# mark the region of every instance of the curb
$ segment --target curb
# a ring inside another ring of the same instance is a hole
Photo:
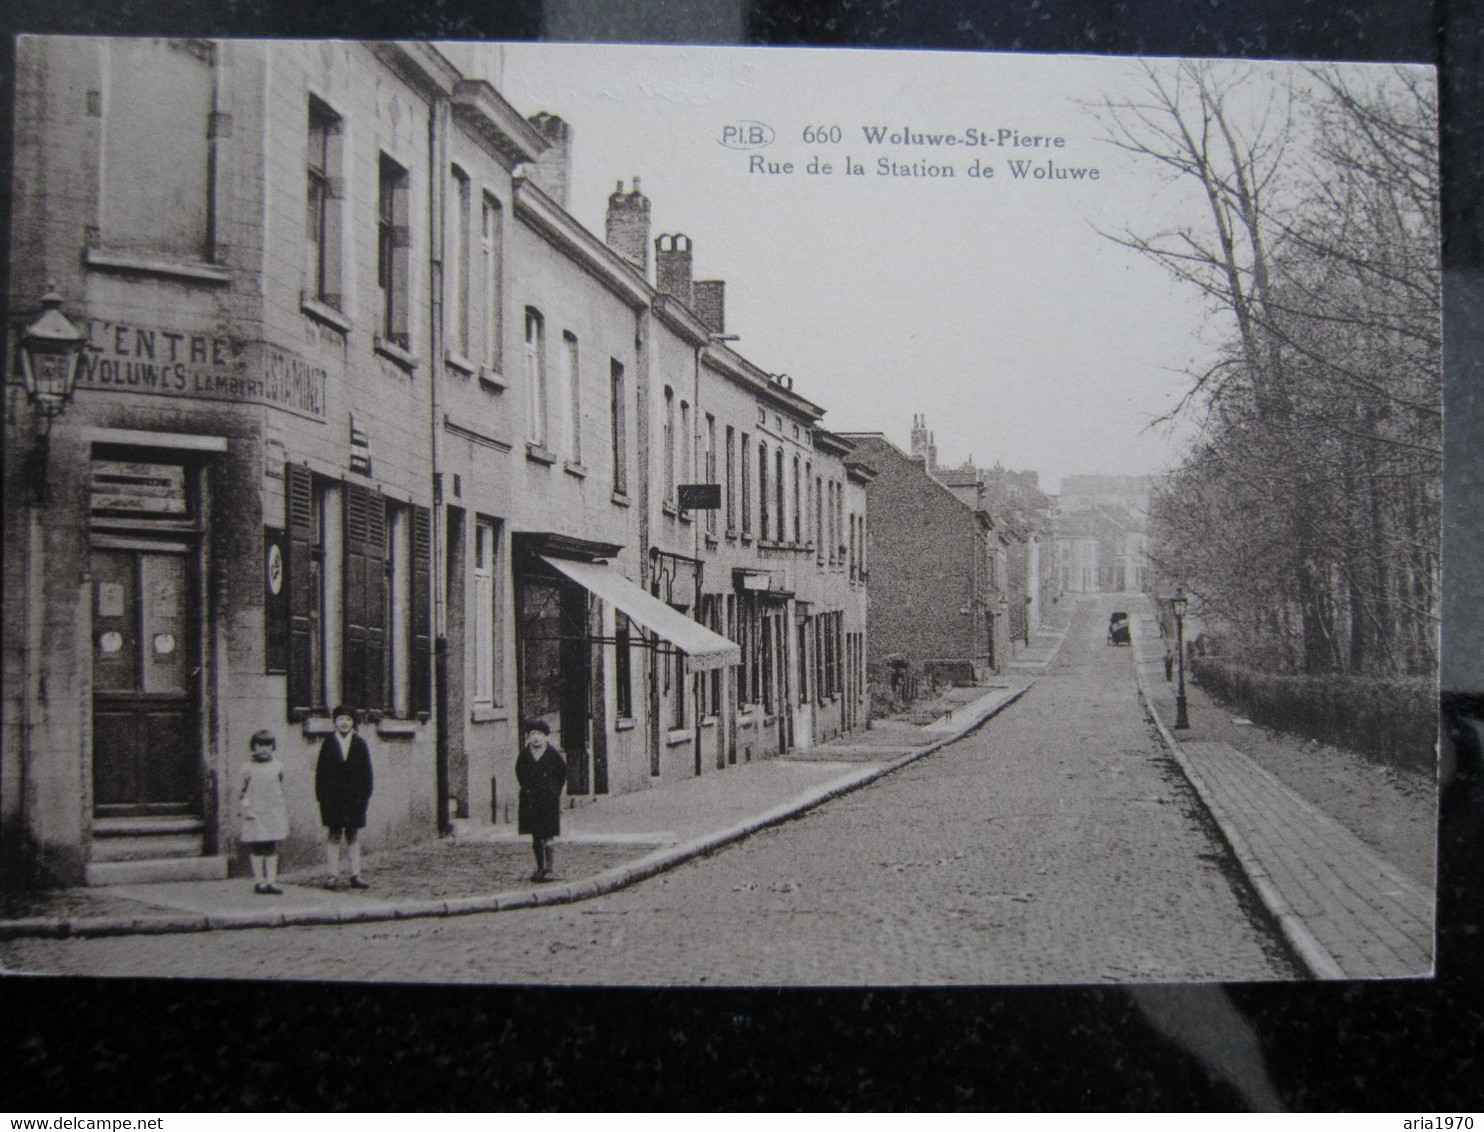
[[[708,855],[764,829],[778,825],[835,798],[845,795],[930,755],[971,733],[1024,696],[1034,685],[1034,679],[955,732],[947,733],[923,748],[857,772],[842,780],[816,789],[737,824],[677,846],[663,848],[641,858],[587,878],[543,888],[514,890],[499,893],[356,907],[133,917],[32,918],[0,922],[0,940],[27,938],[69,938],[148,934],[167,934],[394,921],[479,914],[574,903],[617,891],[672,869],[696,857]]]
[[[1138,635],[1130,622],[1135,645],[1132,651],[1139,698],[1146,715],[1156,728],[1163,743],[1215,823],[1247,880],[1263,905],[1276,922],[1283,937],[1312,978],[1323,980],[1344,980],[1348,977],[1331,955],[1318,941],[1270,880],[1266,869],[1251,851],[1244,836],[1220,804],[1215,801],[1200,774],[1191,765],[1178,741],[1156,711],[1147,688],[1137,648]]]

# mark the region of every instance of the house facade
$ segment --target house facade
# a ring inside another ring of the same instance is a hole
[[[1009,661],[1008,606],[1003,599],[1007,556],[988,511],[967,503],[927,471],[925,463],[898,448],[880,433],[846,433],[854,458],[875,472],[866,489],[868,512],[871,604],[868,658],[873,681],[892,683],[894,668],[904,674],[910,685],[921,678],[973,681],[1004,670]]]
[[[866,582],[842,535],[826,561],[803,535],[831,501],[863,522],[865,491],[843,445],[818,428],[823,410],[748,363],[723,340],[723,288],[711,281],[680,295],[650,274],[649,203],[637,186],[615,192],[601,238],[566,212],[571,128],[552,114],[521,115],[481,75],[477,48],[452,57],[430,44],[25,38],[19,42],[9,338],[12,359],[49,289],[84,337],[71,404],[54,421],[41,417],[13,369],[6,388],[5,598],[25,627],[4,637],[3,855],[6,878],[47,884],[222,875],[233,845],[235,780],[255,730],[273,730],[290,784],[290,861],[318,852],[312,765],[337,703],[357,707],[376,767],[367,842],[385,846],[513,817],[513,763],[522,722],[544,718],[568,755],[573,798],[648,787],[657,777],[701,773],[863,727]],[[718,509],[680,508],[680,486],[719,486]],[[733,531],[722,515],[764,514],[768,527]],[[808,492],[806,470],[840,494]]]

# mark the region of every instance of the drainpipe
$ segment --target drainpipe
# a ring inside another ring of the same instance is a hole
[[[702,413],[699,395],[699,378],[703,345],[694,346],[693,385],[693,408],[691,425],[693,433],[690,448],[692,460],[691,482],[696,483],[696,465],[698,461]],[[702,775],[702,747],[701,694],[703,674],[698,670],[693,672],[694,684],[694,768],[696,777]],[[697,517],[692,517],[693,530],[695,593],[695,604],[694,615],[698,623],[702,620],[702,584],[703,566],[701,558],[701,520]]]
[[[449,745],[447,707],[448,688],[444,498],[443,483],[443,402],[441,397],[444,319],[443,273],[446,200],[447,141],[450,106],[446,95],[435,98],[429,117],[429,247],[430,446],[432,463],[431,564],[433,595],[433,645],[435,776],[437,829],[440,836],[447,836],[452,830],[449,812]]]

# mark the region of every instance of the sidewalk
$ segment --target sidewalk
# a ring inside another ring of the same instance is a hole
[[[1134,649],[1142,698],[1165,743],[1214,818],[1257,893],[1310,973],[1320,979],[1395,978],[1427,977],[1433,972],[1435,892],[1392,866],[1345,827],[1323,813],[1241,752],[1244,739],[1250,742],[1254,729],[1236,721],[1237,712],[1214,701],[1187,679],[1188,728],[1175,733],[1168,726],[1175,718],[1175,685],[1164,680],[1164,648],[1152,610],[1141,602],[1133,618]]]
[[[1022,696],[1034,681],[1020,674],[987,686],[966,690],[951,713],[926,725],[884,720],[867,732],[778,759],[758,760],[625,794],[605,796],[563,810],[563,834],[555,845],[558,881],[539,885],[525,879],[533,865],[528,841],[508,826],[456,828],[455,837],[365,856],[370,891],[325,890],[318,869],[297,869],[281,876],[282,897],[256,896],[250,878],[79,888],[24,895],[30,907],[13,906],[0,921],[0,938],[90,936],[336,924],[490,912],[573,902],[620,889],[793,817],[829,799],[855,789],[956,740]]]

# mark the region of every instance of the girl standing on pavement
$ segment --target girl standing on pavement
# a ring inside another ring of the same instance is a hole
[[[278,869],[278,842],[286,838],[289,831],[288,812],[283,783],[283,768],[276,758],[276,739],[270,731],[258,730],[250,740],[251,760],[243,765],[240,797],[241,819],[241,839],[247,848],[254,880],[254,892],[263,895],[281,895],[283,890],[275,885]]]
[[[361,847],[358,833],[365,826],[367,809],[373,788],[372,766],[368,743],[356,730],[355,708],[342,705],[335,707],[332,717],[335,731],[322,742],[316,769],[315,791],[327,837],[328,888],[335,889],[339,883],[341,844],[346,845],[350,874],[350,888],[366,889],[371,886],[361,877]]]
[[[560,833],[560,796],[566,782],[567,769],[563,754],[549,740],[550,726],[538,718],[525,726],[525,742],[517,759],[515,771],[519,787],[518,832],[531,835],[536,868],[530,879],[539,882],[552,881],[554,868],[553,851],[549,842]]]

